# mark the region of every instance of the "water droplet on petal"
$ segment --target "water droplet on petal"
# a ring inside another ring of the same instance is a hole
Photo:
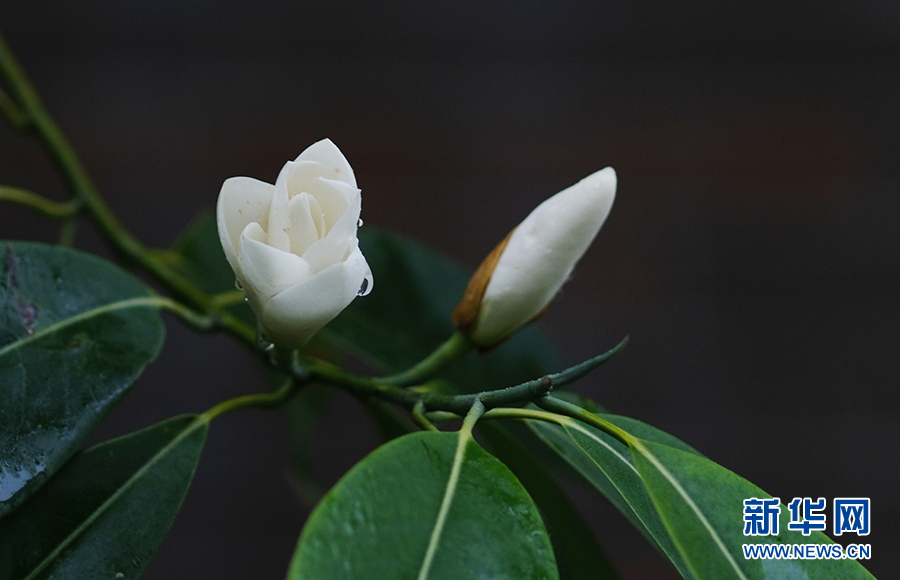
[[[240,282],[236,278],[235,283],[235,288],[239,290],[243,290],[243,288]]]
[[[368,273],[363,280],[359,290],[356,296],[364,296],[370,293],[372,289],[372,275]]]
[[[359,218],[357,224],[358,227],[362,227],[364,222],[363,221],[361,218]]]

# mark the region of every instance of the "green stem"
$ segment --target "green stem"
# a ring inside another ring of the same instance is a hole
[[[215,309],[219,309],[234,304],[242,302],[246,299],[245,293],[241,290],[228,290],[210,296],[209,305]]]
[[[223,414],[236,410],[249,407],[259,407],[270,408],[279,406],[286,402],[294,392],[294,379],[287,379],[284,384],[275,391],[268,393],[262,393],[246,395],[225,401],[218,404],[211,408],[201,415],[206,421],[210,421],[215,418]]]
[[[426,430],[433,431],[438,431],[437,427],[425,416],[425,406],[423,401],[419,400],[413,407],[412,412],[412,418],[419,426]]]
[[[141,300],[148,304],[171,312],[188,325],[199,331],[209,331],[219,328],[227,328],[235,335],[251,345],[255,345],[256,339],[256,333],[248,326],[234,317],[222,312],[215,312],[211,313],[199,312],[176,300],[165,296],[154,295]],[[235,320],[238,323],[231,326]]]
[[[482,418],[485,420],[492,419],[529,419],[545,421],[563,425],[568,418],[567,416],[540,410],[521,408],[510,408],[503,407],[496,408],[486,411]]]
[[[153,304],[176,315],[180,319],[188,325],[197,330],[204,331],[209,331],[216,327],[217,321],[214,316],[198,312],[175,300],[164,296],[154,296]]]
[[[510,405],[530,401],[548,392],[553,385],[552,375],[510,387],[471,394],[453,395],[403,388],[382,382],[384,379],[375,379],[351,374],[326,363],[313,361],[305,366],[297,362],[290,370],[296,378],[312,378],[346,388],[358,396],[374,396],[412,409],[420,400],[427,410],[444,410],[463,415],[470,409],[477,399],[488,408]]]
[[[471,407],[465,416],[460,432],[460,439],[467,439],[471,437],[472,430],[479,419],[485,414],[486,410],[485,406],[480,399],[475,399],[473,402]]]
[[[545,396],[551,389],[569,384],[581,378],[608,360],[622,349],[627,342],[627,337],[615,347],[605,353],[562,371],[510,387],[471,394],[451,395],[418,389],[401,388],[381,378],[363,377],[346,372],[329,364],[318,361],[301,361],[295,357],[290,367],[284,369],[300,380],[311,378],[346,388],[360,397],[374,396],[406,407],[410,409],[421,402],[427,411],[447,411],[461,416],[470,409],[475,400],[479,400],[489,409],[528,402]]]
[[[474,349],[474,344],[463,334],[456,332],[446,341],[439,346],[429,355],[411,367],[399,373],[378,379],[380,382],[387,383],[397,386],[406,386],[423,383],[437,374],[444,369],[462,358]]]
[[[19,188],[7,186],[0,186],[0,201],[6,201],[20,204],[30,208],[48,217],[56,219],[68,219],[74,217],[82,207],[83,203],[77,199],[72,199],[66,202],[55,202],[33,192]]]
[[[626,445],[630,447],[635,438],[629,433],[617,426],[582,408],[567,402],[548,395],[534,401],[540,407],[552,413],[556,413],[576,419],[594,427],[614,437]]]

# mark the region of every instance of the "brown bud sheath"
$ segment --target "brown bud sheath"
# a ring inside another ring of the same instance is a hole
[[[463,334],[469,334],[477,320],[481,307],[482,300],[489,282],[502,254],[516,228],[512,229],[508,234],[487,256],[472,276],[460,301],[454,309],[451,315],[451,321]]]

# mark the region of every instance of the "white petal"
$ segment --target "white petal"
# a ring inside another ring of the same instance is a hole
[[[287,162],[279,173],[275,183],[272,198],[268,219],[267,236],[265,240],[267,244],[286,252],[290,251],[290,239],[289,235],[290,225],[288,182],[293,166],[293,162]]]
[[[317,331],[341,312],[357,295],[363,282],[370,273],[369,267],[361,253],[357,248],[346,261],[336,263],[307,279],[286,289],[270,299],[265,307],[262,321],[270,340],[279,345],[290,348],[302,345]]]
[[[238,268],[237,255],[240,236],[249,223],[259,222],[263,229],[267,227],[269,208],[274,189],[273,185],[248,177],[235,177],[226,180],[223,184],[217,202],[217,223],[218,231],[225,255],[233,269]]]
[[[608,215],[615,197],[616,177],[613,168],[606,168],[591,175],[540,204],[513,232],[486,288],[476,328],[472,335],[473,340],[480,344],[492,344],[535,317],[556,295],[598,232]]]
[[[340,180],[356,188],[357,185],[353,171],[345,157],[338,148],[331,140],[326,138],[311,145],[298,156],[295,161],[316,161],[333,169],[333,174],[327,177]]]
[[[308,263],[300,257],[269,246],[259,239],[266,235],[256,223],[248,225],[241,237],[239,252],[239,260],[241,271],[246,282],[241,281],[247,291],[249,287],[248,297],[259,304],[251,304],[258,315],[257,307],[265,308],[265,304],[273,296],[309,277],[311,272]],[[255,300],[251,297],[250,292],[256,295]]]
[[[310,264],[315,273],[336,262],[344,260],[357,243],[358,222],[361,209],[361,197],[358,192],[351,202],[350,207],[343,213],[325,237],[315,242],[302,254],[304,259]]]
[[[321,208],[325,218],[325,231],[327,232],[347,209],[349,206],[352,193],[348,194],[345,190],[350,187],[341,181],[327,180],[320,177],[314,179],[297,184],[293,184],[289,178],[289,191],[304,192],[315,198]],[[355,193],[359,190],[350,190]]]
[[[321,209],[315,199],[304,192],[293,197],[289,202],[290,212],[290,228],[289,233],[291,254],[301,255],[314,243],[318,241],[324,228],[324,217]]]

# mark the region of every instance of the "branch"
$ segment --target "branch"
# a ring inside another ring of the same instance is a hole
[[[413,388],[403,388],[380,379],[358,376],[321,361],[300,361],[295,355],[283,369],[300,381],[316,380],[342,387],[361,397],[373,396],[405,407],[424,417],[424,412],[444,411],[464,416],[476,401],[480,401],[486,409],[511,406],[540,401],[555,387],[565,386],[579,379],[608,360],[622,349],[627,342],[627,337],[615,347],[606,353],[560,372],[529,381],[510,387],[471,394],[451,395]]]
[[[66,202],[56,202],[46,198],[36,193],[20,188],[0,185],[0,201],[6,201],[19,204],[30,208],[48,217],[56,219],[69,219],[75,216],[79,211],[83,204],[80,199],[72,199]]]

